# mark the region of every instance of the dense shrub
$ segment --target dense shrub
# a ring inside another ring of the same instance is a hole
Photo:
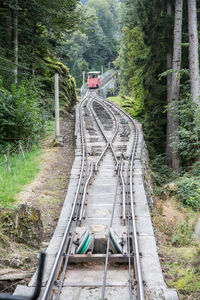
[[[176,183],[178,187],[177,191],[176,192],[180,200],[182,201],[184,205],[189,206],[196,210],[196,209],[200,209],[200,180],[198,177],[196,180],[193,178],[183,177]]]
[[[200,156],[200,110],[199,106],[191,102],[190,97],[186,95],[178,102],[179,112],[179,129],[178,127],[179,140],[177,145],[180,155],[183,167],[188,167],[197,160]]]
[[[194,176],[200,176],[200,161],[197,161],[192,167],[190,171],[191,175]]]
[[[172,181],[173,180],[177,178],[178,174],[177,174],[170,168],[166,165],[165,164],[165,155],[159,154],[161,155],[158,155],[151,161],[154,178],[156,185],[161,186]]]
[[[24,140],[31,137],[34,142],[38,141],[40,137],[44,123],[44,111],[42,107],[40,94],[39,93],[39,89],[35,86],[33,81],[28,82],[23,82],[17,86],[13,85],[10,92],[2,87],[2,84],[0,84],[0,137],[1,141],[0,144],[3,146],[8,143],[12,144],[20,140]]]

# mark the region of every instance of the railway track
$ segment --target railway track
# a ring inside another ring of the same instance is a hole
[[[131,299],[135,300],[154,299],[178,300],[176,291],[167,289],[163,277],[158,257],[148,204],[144,188],[142,163],[143,157],[143,138],[140,125],[127,114],[111,102],[99,96],[96,91],[88,91],[77,107],[76,120],[76,142],[75,159],[72,170],[70,182],[61,214],[53,237],[47,249],[47,260],[40,299],[45,300],[49,299],[60,300],[68,299],[75,300],[93,299],[110,300],[118,298],[125,300]],[[36,284],[36,273],[27,287],[19,286],[14,295],[30,296]]]
[[[50,275],[41,299],[48,299],[52,297],[58,299],[113,299],[117,296],[123,295],[123,299],[144,299],[144,288],[141,270],[136,226],[135,222],[134,201],[133,171],[138,139],[138,131],[137,126],[131,118],[118,108],[106,100],[100,97],[93,91],[88,91],[86,95],[82,100],[78,107],[81,151],[81,164],[79,180],[77,187],[71,212],[65,232]]]

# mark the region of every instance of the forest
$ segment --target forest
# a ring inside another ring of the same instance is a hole
[[[84,6],[78,0],[58,1],[21,1],[9,0],[1,1],[0,28],[0,94],[0,111],[1,115],[0,124],[0,133],[1,137],[0,150],[14,144],[19,140],[27,140],[30,136],[33,143],[37,143],[43,131],[45,122],[53,113],[53,77],[56,71],[60,74],[61,101],[72,107],[76,101],[76,87],[80,87],[82,83],[82,72],[94,69],[108,68],[116,57],[119,46],[119,4],[117,0],[87,1]]]
[[[194,234],[195,225],[199,217],[200,197],[200,110],[199,48],[198,39],[200,35],[200,2],[193,0],[184,1],[180,0],[153,1],[139,0],[126,0],[122,7],[121,16],[122,24],[119,54],[114,65],[120,69],[120,92],[117,100],[131,115],[142,123],[145,138],[151,159],[154,185],[154,191],[155,199],[153,217],[161,258],[163,270],[166,275],[166,280],[169,286],[174,287],[178,290],[180,299],[199,299],[200,288],[196,278],[199,271],[199,246]]]
[[[199,64],[200,2],[195,0],[78,0],[29,0],[1,0],[0,11],[0,152],[3,156],[8,149],[12,149],[21,141],[25,144],[39,145],[45,131],[45,125],[54,115],[53,101],[54,85],[53,80],[55,72],[59,73],[61,104],[69,110],[76,104],[82,82],[82,72],[113,68],[119,73],[119,93],[110,99],[116,102],[134,118],[141,122],[152,165],[152,174],[155,190],[155,208],[153,216],[159,239],[164,234],[165,240],[161,253],[166,259],[164,266],[169,285],[185,291],[186,295],[180,299],[191,299],[186,296],[194,292],[193,299],[198,299],[200,289],[197,278],[197,272],[192,263],[192,258],[199,250],[199,246],[194,237],[194,227],[198,217],[200,206],[200,91]],[[167,201],[173,198],[173,214],[167,218]],[[174,247],[180,247],[178,267],[175,267]],[[186,258],[190,261],[186,268],[190,275],[183,270]],[[179,220],[174,216],[178,211],[183,212]],[[184,257],[184,247],[188,247],[188,257]],[[172,277],[179,273],[177,281]],[[170,266],[174,273],[170,274]]]
[[[82,71],[106,69],[113,66],[120,71],[120,95],[124,100],[123,106],[127,108],[133,117],[142,122],[145,136],[151,158],[155,158],[159,155],[166,165],[178,172],[182,169],[186,168],[199,157],[199,104],[198,95],[191,95],[192,85],[190,67],[193,62],[189,39],[190,35],[188,24],[188,12],[187,1],[182,4],[180,31],[180,37],[174,36],[175,5],[177,1],[140,1],[96,0],[80,1],[76,0],[64,1],[32,1],[8,0],[1,2],[0,27],[0,51],[1,117],[1,146],[12,142],[13,136],[20,140],[31,135],[34,141],[38,139],[44,123],[52,113],[53,75],[56,69],[61,75],[62,94],[61,99],[65,102],[75,103],[76,99],[75,90],[75,80],[77,89],[82,85]],[[173,60],[174,42],[175,38],[180,40],[180,47],[176,65]],[[6,105],[16,111],[15,118],[5,106],[4,98],[10,98]],[[29,119],[20,119],[20,109],[28,112]],[[174,91],[175,95],[171,95],[171,85],[176,87]],[[18,130],[16,123],[21,123]],[[198,83],[198,78],[192,80]],[[200,10],[196,7],[197,15]],[[178,118],[174,117],[177,112]]]
[[[44,130],[45,123],[53,113],[52,109],[53,99],[53,77],[56,71],[60,74],[61,96],[61,101],[69,105],[76,102],[75,81],[69,72],[68,67],[63,64],[59,58],[59,48],[65,37],[70,34],[80,26],[84,19],[81,12],[81,6],[77,0],[61,1],[21,1],[9,0],[7,1],[1,1],[0,12],[0,80],[0,134],[1,138],[0,145],[0,151],[5,151],[5,148],[14,146],[19,140],[27,142],[28,138],[34,144],[38,142]]]

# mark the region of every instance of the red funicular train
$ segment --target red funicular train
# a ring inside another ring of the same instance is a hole
[[[97,71],[92,71],[94,72],[88,72],[88,74],[87,85],[89,89],[95,89],[99,87],[101,82],[100,83],[100,78],[101,72]]]

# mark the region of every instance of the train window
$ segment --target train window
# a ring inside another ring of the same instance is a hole
[[[100,77],[100,72],[93,72],[95,73],[92,72],[90,73],[88,73],[88,79],[97,78],[99,79]]]

